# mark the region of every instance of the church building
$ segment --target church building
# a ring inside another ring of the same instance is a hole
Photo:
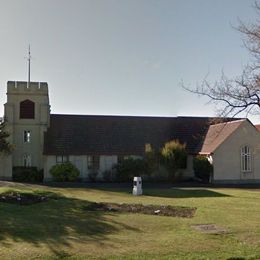
[[[79,115],[50,114],[48,87],[47,82],[39,82],[7,81],[7,101],[4,105],[7,131],[10,135],[9,141],[15,148],[9,156],[0,155],[0,179],[12,180],[12,168],[16,166],[33,166],[44,170],[44,181],[51,180],[50,169],[54,165],[68,161],[72,162],[79,170],[81,180],[88,180],[90,172],[96,170],[100,179],[105,171],[109,170],[122,159],[131,157],[140,159],[144,156],[147,145],[158,150],[167,142],[175,139],[186,144],[188,155],[187,167],[183,172],[185,178],[190,178],[194,176],[192,164],[193,155],[202,154],[206,156],[212,163],[214,168],[212,181],[222,183],[260,182],[260,133],[248,119],[226,119],[219,123],[214,118],[202,117],[159,117],[125,116]]]

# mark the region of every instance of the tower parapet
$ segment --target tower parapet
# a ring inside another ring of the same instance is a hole
[[[48,94],[48,86],[47,82],[30,82],[30,84],[28,87],[28,82],[24,81],[8,81],[7,84],[7,94],[13,94],[13,93],[17,94],[21,93],[25,93],[25,92],[29,94],[29,93],[46,94],[44,95]]]

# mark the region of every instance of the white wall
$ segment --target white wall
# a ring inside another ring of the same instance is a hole
[[[56,165],[56,156],[51,155],[45,156],[47,155],[43,156],[44,172],[44,181],[47,181],[52,179],[51,175],[50,174],[50,170],[52,166]]]
[[[193,162],[193,157],[192,155],[188,155],[187,160],[187,167],[183,172],[183,177],[186,178],[190,178],[194,177]]]
[[[88,166],[87,155],[70,155],[69,157],[69,161],[75,165],[79,170],[80,172],[80,176],[78,176],[84,180],[88,179],[88,174],[92,171],[88,169]],[[99,167],[98,174],[97,178],[102,179],[102,175],[104,171],[109,170],[117,163],[117,156],[115,155],[110,156],[106,155],[101,155],[99,161]],[[52,166],[56,165],[56,156],[49,155],[45,155],[44,158],[44,179],[47,180],[51,180],[51,176],[49,172]]]
[[[115,155],[111,155],[113,156],[100,156],[100,174],[102,175],[103,172],[107,170],[110,170],[113,166],[113,165],[117,164],[118,160],[118,157]]]
[[[69,161],[75,165],[79,170],[80,171],[80,175],[79,177],[84,180],[88,180],[88,174],[92,172],[88,168],[88,166],[87,155],[70,155],[69,157]],[[102,180],[103,176],[103,173],[108,170],[111,170],[114,165],[117,164],[118,160],[118,156],[116,155],[101,155],[99,161],[98,179]],[[52,179],[52,178],[49,172],[52,166],[56,165],[56,156],[49,155],[45,155],[44,158],[44,179],[47,181]],[[193,156],[189,155],[188,157],[187,164],[187,168],[181,170],[181,174],[183,178],[189,178],[194,177],[193,166]],[[133,158],[138,159],[143,158],[140,156],[136,156],[132,155],[129,157]]]
[[[224,181],[243,182],[260,181],[260,134],[248,121],[244,121],[238,129],[229,136],[216,150],[213,155],[214,174],[213,181],[217,182],[220,181]],[[252,171],[248,173],[243,173],[240,166],[241,164],[241,147],[247,145],[251,148],[253,158],[252,167]]]
[[[0,153],[0,179],[3,180],[12,180],[12,159],[11,155],[1,155]]]

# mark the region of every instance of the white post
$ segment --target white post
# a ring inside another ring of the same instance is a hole
[[[142,178],[140,177],[134,177],[133,182],[133,195],[139,196],[137,195],[142,195]]]

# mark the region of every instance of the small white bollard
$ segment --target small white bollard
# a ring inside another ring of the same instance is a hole
[[[140,177],[134,177],[133,182],[133,195],[142,195],[142,178]]]

